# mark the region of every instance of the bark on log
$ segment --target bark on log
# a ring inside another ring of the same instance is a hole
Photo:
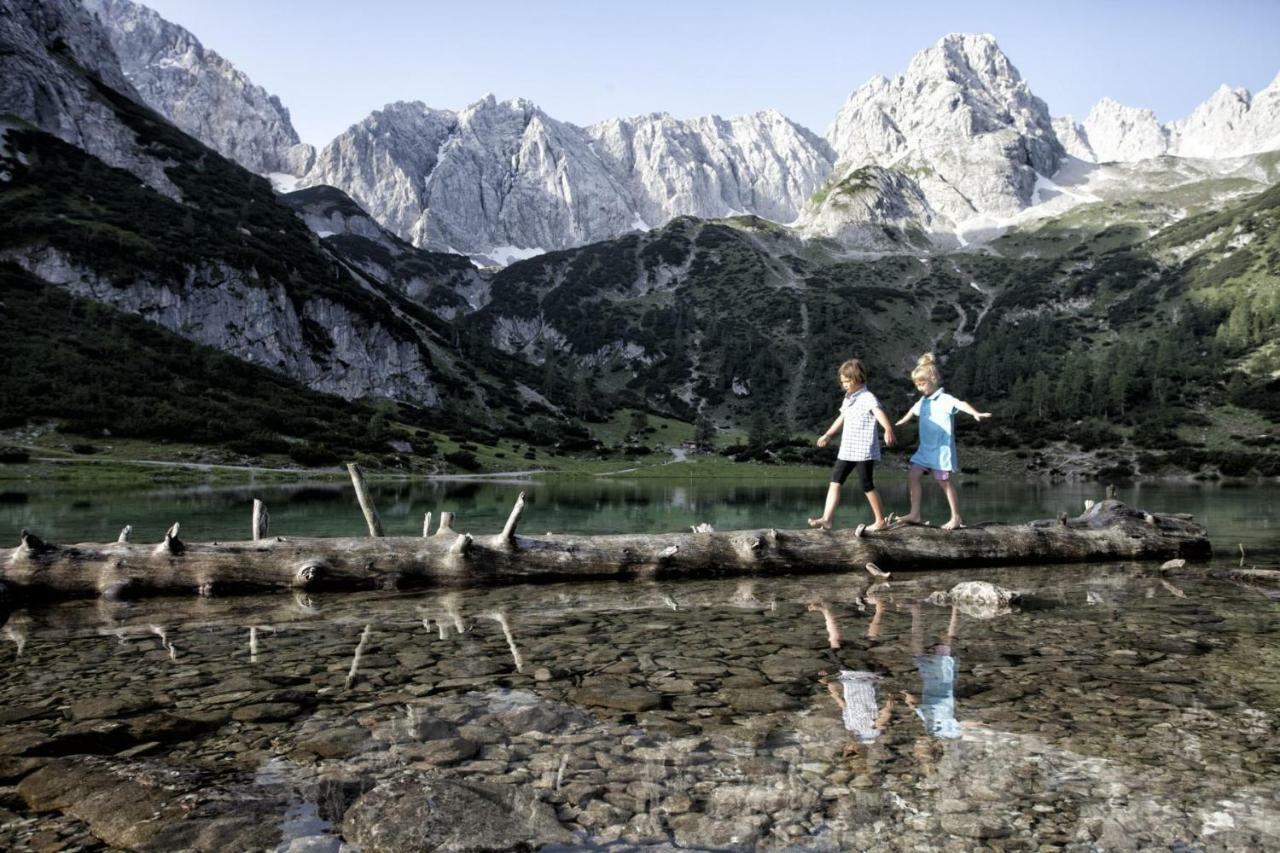
[[[1001,565],[1209,557],[1212,550],[1203,528],[1185,519],[1136,511],[1117,501],[1104,499],[1077,518],[1016,524],[988,524],[950,531],[924,526],[907,526],[857,537],[852,530],[759,530],[592,536],[567,535],[525,536],[513,532],[523,506],[514,508],[505,533],[482,538],[453,532],[451,514],[442,513],[441,528],[432,537],[332,538],[277,537],[256,542],[182,543],[175,524],[160,547],[126,543],[51,545],[24,530],[20,547],[0,551],[0,579],[14,596],[63,598],[103,596],[126,597],[189,592],[219,593],[469,584],[594,577],[657,577],[859,571],[870,561],[886,571]]]

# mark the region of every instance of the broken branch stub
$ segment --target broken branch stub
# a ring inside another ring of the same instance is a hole
[[[266,537],[269,527],[269,514],[265,506],[264,502],[258,499],[254,499],[253,506],[251,532],[251,539],[254,541],[260,541]]]
[[[366,486],[360,466],[356,463],[349,463],[347,467],[362,511],[371,537],[384,537],[383,527],[372,498]]]
[[[526,504],[526,493],[522,491],[518,494],[516,501],[504,527],[498,539],[508,545],[513,544],[515,532]]]
[[[454,532],[452,526],[455,515],[453,512],[441,511],[439,526],[435,536],[441,536],[452,535]]]

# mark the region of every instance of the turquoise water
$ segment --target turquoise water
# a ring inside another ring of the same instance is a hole
[[[595,478],[576,480],[482,481],[427,481],[377,484],[373,490],[388,535],[420,535],[424,513],[456,512],[455,529],[476,533],[499,531],[519,490],[529,493],[522,529],[535,532],[615,533],[677,531],[705,521],[720,530],[764,527],[803,528],[806,518],[820,513],[826,484],[820,475],[809,481],[736,481],[717,479],[639,479]],[[350,485],[277,486],[221,488],[166,488],[96,492],[9,483],[0,488],[0,541],[15,541],[24,526],[51,542],[112,541],[125,524],[133,525],[135,541],[160,540],[170,524],[179,521],[187,541],[248,539],[253,498],[265,500],[272,518],[271,533],[283,535],[362,535],[366,529]],[[1219,555],[1237,554],[1242,543],[1251,558],[1280,560],[1280,484],[1238,486],[1160,483],[1119,489],[1118,498],[1152,512],[1188,512],[1207,527]],[[1081,512],[1085,500],[1101,498],[1101,486],[1094,483],[1011,483],[969,480],[961,482],[962,511],[969,522],[1031,520]],[[865,502],[856,489],[847,489],[837,522],[849,526],[870,519]],[[908,507],[905,481],[880,477],[886,508],[901,513]],[[946,508],[938,489],[926,489],[925,515],[937,524],[946,520]]]

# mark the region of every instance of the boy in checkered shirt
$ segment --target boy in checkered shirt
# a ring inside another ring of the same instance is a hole
[[[875,517],[874,523],[868,530],[879,531],[887,528],[881,500],[873,479],[874,461],[880,459],[880,446],[875,427],[878,421],[883,430],[885,446],[893,446],[895,439],[892,424],[876,398],[866,387],[866,369],[859,359],[851,359],[840,365],[837,378],[845,392],[839,415],[828,429],[816,442],[818,447],[825,447],[838,430],[843,429],[837,460],[831,475],[823,516],[807,520],[812,528],[829,529],[839,500],[841,487],[854,470],[858,472],[860,483]]]

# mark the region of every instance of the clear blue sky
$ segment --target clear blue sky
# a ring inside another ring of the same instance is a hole
[[[1053,114],[1083,116],[1101,96],[1153,109],[1163,122],[1183,117],[1222,83],[1259,90],[1280,73],[1280,0],[1218,0],[999,2],[740,0],[650,0],[638,3],[477,0],[447,3],[374,0],[147,0],[147,5],[189,30],[285,103],[303,140],[320,145],[389,101],[418,99],[436,108],[458,109],[491,91],[501,99],[523,95],[559,119],[583,125],[615,116],[664,111],[683,118],[714,113],[731,116],[773,107],[821,135],[850,92],[875,74],[893,76],[904,71],[912,56],[948,32],[992,32],[1034,92],[1048,103]]]

